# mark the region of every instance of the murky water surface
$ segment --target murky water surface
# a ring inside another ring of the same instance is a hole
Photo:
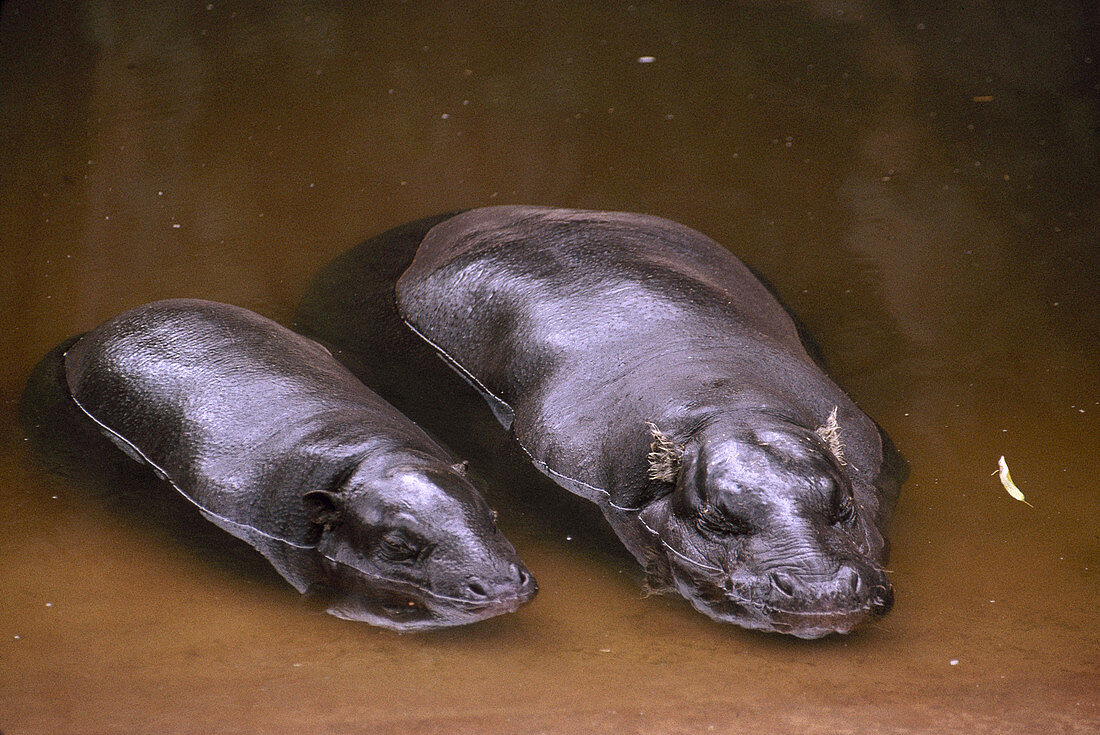
[[[0,369],[0,730],[6,733],[694,732],[1096,732],[1100,727],[1097,587],[1100,455],[1100,196],[1097,20],[1067,1],[1033,6],[897,4],[888,12],[856,0],[799,4],[393,3],[36,3],[4,2],[0,30],[2,299],[5,322]],[[765,274],[819,340],[834,377],[889,431],[912,465],[892,527],[897,606],[885,620],[848,637],[805,642],[714,624],[679,599],[642,596],[638,569],[592,508],[504,458],[474,457],[506,530],[541,583],[540,597],[516,614],[445,633],[401,636],[314,612],[253,553],[182,508],[141,499],[164,490],[148,474],[105,456],[44,457],[19,427],[16,407],[33,365],[58,342],[140,302],[183,295],[232,302],[288,324],[311,277],[334,256],[392,225],[446,210],[498,203],[532,203],[651,212],[708,233]],[[991,474],[1003,454],[1033,508],[1011,499]]]

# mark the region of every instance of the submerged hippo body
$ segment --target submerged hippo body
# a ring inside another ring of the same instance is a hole
[[[298,591],[321,594],[332,615],[400,630],[424,629],[466,623],[514,610],[535,594],[535,583],[495,524],[493,513],[450,456],[409,420],[354,378],[321,346],[245,309],[205,301],[176,300],[151,303],[124,313],[81,337],[64,355],[65,379],[74,402],[116,445],[166,478],[213,523],[257,548]]]
[[[536,466],[563,487],[598,504],[621,540],[645,567],[651,586],[676,589],[699,610],[718,620],[810,638],[849,629],[890,609],[894,594],[882,568],[888,552],[884,532],[897,492],[901,463],[885,435],[809,358],[790,315],[740,261],[706,236],[667,220],[645,215],[507,206],[468,211],[443,221],[428,232],[396,287],[397,306],[407,325],[478,389]]]

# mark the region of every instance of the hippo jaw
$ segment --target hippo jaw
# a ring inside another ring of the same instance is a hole
[[[322,590],[316,590],[328,613],[342,619],[363,622],[401,632],[430,630],[468,624],[515,611],[537,594],[537,585],[528,571],[521,565],[516,564],[513,573],[515,581],[507,590],[499,585],[491,592],[475,580],[469,583],[470,590],[467,596],[459,597],[439,593],[424,585],[405,579],[375,576],[326,556],[323,561],[332,582]]]
[[[672,584],[696,609],[714,619],[751,629],[787,634],[806,639],[815,639],[831,634],[847,634],[860,625],[885,615],[893,605],[893,590],[882,569],[856,562],[843,563],[830,575],[807,575],[792,568],[766,572],[744,569],[720,577],[699,575],[699,569],[676,565],[670,569]]]

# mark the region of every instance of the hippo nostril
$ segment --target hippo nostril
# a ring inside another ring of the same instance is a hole
[[[846,588],[853,596],[859,596],[863,588],[863,584],[861,576],[856,570],[850,567],[842,567],[838,575],[839,586],[842,590]]]
[[[772,572],[770,575],[770,580],[773,587],[788,597],[793,597],[795,593],[793,580],[785,574],[778,572]]]
[[[471,597],[478,598],[487,598],[489,594],[487,589],[481,581],[476,579],[473,579],[467,582],[467,590],[471,593]]]
[[[513,563],[511,566],[512,577],[515,581],[518,592],[525,595],[529,593],[533,595],[539,589],[533,577],[527,569],[522,566]]]

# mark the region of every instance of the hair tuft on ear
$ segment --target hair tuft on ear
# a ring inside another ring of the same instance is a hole
[[[684,449],[683,445],[677,444],[662,433],[655,423],[647,421],[646,424],[653,438],[650,446],[651,452],[647,455],[648,463],[648,470],[647,475],[649,479],[672,483],[674,482],[681,464]]]
[[[838,407],[834,406],[824,425],[816,429],[816,433],[824,440],[830,451],[841,465],[847,465],[844,455],[844,449],[840,434],[840,429],[837,417]]]

